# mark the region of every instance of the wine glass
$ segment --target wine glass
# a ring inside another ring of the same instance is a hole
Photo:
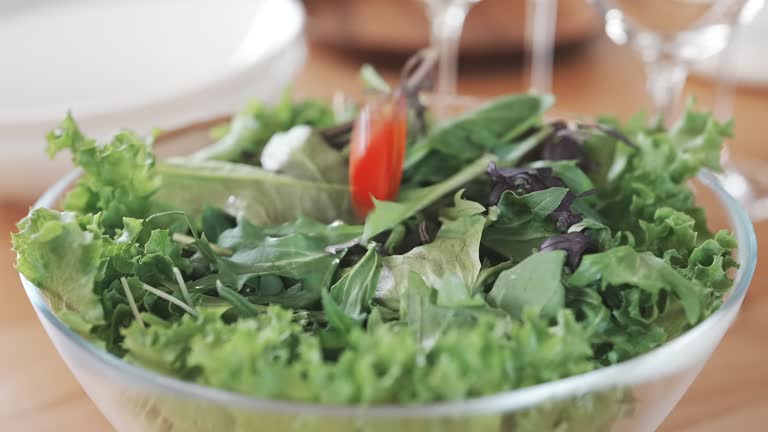
[[[737,24],[750,20],[763,5],[764,0],[592,0],[605,17],[605,32],[612,41],[620,45],[631,45],[640,55],[646,67],[646,88],[652,102],[656,118],[668,119],[681,95],[690,64],[720,53],[728,44],[733,29]]]
[[[603,14],[605,19],[605,31],[609,38],[619,45],[630,45],[639,53],[646,66],[646,89],[653,103],[654,112],[657,120],[669,120],[680,97],[688,74],[689,64],[721,53],[721,62],[718,93],[716,97],[715,115],[722,117],[729,114],[730,104],[730,79],[725,72],[725,64],[730,58],[727,48],[738,25],[750,21],[764,5],[764,0],[592,0]],[[720,177],[725,188],[748,209],[753,220],[768,218],[768,196],[764,176],[768,169],[761,164],[757,172],[753,169],[745,171],[730,155],[727,146],[723,153],[724,172]]]
[[[471,7],[481,0],[423,0],[426,6],[428,18],[430,22],[430,45],[438,51],[439,61],[435,97],[439,100],[447,100],[456,94],[459,42],[463,29],[465,19]],[[436,114],[439,119],[445,117],[438,111]]]

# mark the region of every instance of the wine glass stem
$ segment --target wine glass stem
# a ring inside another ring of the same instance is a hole
[[[669,120],[676,103],[680,99],[686,79],[688,74],[688,70],[685,64],[676,58],[667,56],[659,56],[661,57],[646,61],[647,86],[647,90],[652,100],[655,115],[657,120]]]
[[[428,2],[428,9],[431,25],[431,44],[439,53],[439,64],[436,93],[439,99],[443,100],[456,94],[459,42],[465,20],[471,4],[466,0],[438,1]]]
[[[555,33],[556,29],[558,0],[526,0],[526,36],[530,60],[530,77],[529,90],[538,93],[550,93],[552,89],[552,66],[554,58]]]

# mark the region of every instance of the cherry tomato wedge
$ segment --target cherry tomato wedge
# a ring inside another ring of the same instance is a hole
[[[402,174],[407,136],[407,101],[401,94],[394,94],[382,100],[366,105],[360,112],[353,129],[350,146],[349,179],[353,205],[359,217],[365,217],[374,207],[372,197],[378,200],[394,200],[398,196]]]

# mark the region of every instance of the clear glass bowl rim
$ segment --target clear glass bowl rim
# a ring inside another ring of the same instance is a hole
[[[90,343],[74,332],[56,317],[39,288],[20,275],[25,290],[35,310],[50,327],[62,334],[66,342],[94,361],[90,367],[102,369],[103,376],[115,374],[134,385],[147,386],[147,392],[169,394],[189,400],[206,401],[217,405],[257,412],[271,412],[292,415],[309,415],[339,417],[451,417],[511,412],[544,403],[618,387],[627,387],[671,374],[691,364],[696,356],[679,356],[680,352],[688,352],[696,345],[696,341],[706,339],[710,331],[721,327],[731,314],[737,312],[747,292],[755,270],[757,255],[757,244],[753,226],[745,211],[722,187],[714,174],[702,170],[697,179],[715,193],[727,212],[738,242],[737,257],[740,263],[732,290],[721,307],[703,322],[677,338],[649,352],[627,361],[572,377],[477,398],[417,405],[378,405],[363,407],[325,405],[257,398],[184,381],[130,364]],[[59,198],[82,172],[77,170],[64,177],[43,194],[33,207],[53,207]]]

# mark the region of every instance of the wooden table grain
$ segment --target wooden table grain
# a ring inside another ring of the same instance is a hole
[[[9,248],[9,234],[17,220],[26,213],[28,204],[3,202],[0,206],[0,244],[6,244],[0,250],[0,286],[3,291],[0,303],[0,430],[10,432],[108,432],[113,430],[83,392],[47,339],[24,294],[13,266],[14,257]],[[768,278],[768,269],[761,267],[768,253],[768,224],[757,224],[760,247],[758,271],[740,316],[686,396],[662,426],[661,431],[719,432],[724,430],[755,431],[768,429],[768,350],[765,345],[768,332],[768,294],[763,290]],[[612,112],[625,116],[648,105],[642,89],[642,69],[637,60],[624,50],[612,46],[602,39],[583,50],[571,53],[557,63],[554,91],[558,96],[557,109],[564,112],[589,114]],[[349,57],[314,46],[306,67],[295,87],[296,94],[327,98],[336,89],[354,93],[357,89],[356,72],[362,58]],[[731,144],[734,153],[741,157],[768,160],[768,146],[765,141],[765,131],[768,126],[768,90],[738,89],[735,95],[736,138]],[[459,89],[464,93],[482,96],[523,89],[523,76],[512,60],[502,59],[492,65],[470,65],[463,70]],[[713,100],[711,83],[693,79],[686,90],[706,105]],[[395,70],[385,69],[385,75],[391,78],[397,75]]]

